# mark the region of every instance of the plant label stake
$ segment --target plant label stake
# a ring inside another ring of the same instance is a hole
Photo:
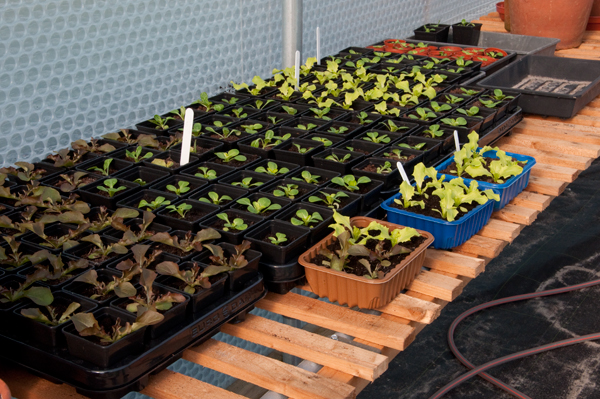
[[[316,29],[316,63],[317,65],[320,64],[321,57],[320,56],[320,29],[318,26]]]
[[[409,179],[404,168],[403,167],[402,163],[399,160],[397,163],[397,167],[400,173],[403,180],[404,181],[408,183],[409,183]]]
[[[453,136],[454,134],[454,139],[455,143],[456,151],[458,151],[460,150],[460,146],[458,134],[457,130],[454,130]]]
[[[299,76],[300,56],[300,52],[298,51],[296,51],[295,58],[295,77],[296,81],[295,86],[295,90],[298,91],[299,89]]]
[[[187,107],[184,118],[184,123],[181,154],[180,161],[180,165],[182,166],[189,163],[192,133],[194,114],[193,110]]]

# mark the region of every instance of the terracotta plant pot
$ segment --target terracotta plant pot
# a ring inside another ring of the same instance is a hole
[[[310,262],[318,253],[319,249],[330,244],[334,239],[333,232],[300,256],[299,263],[305,267],[306,277],[312,291],[320,297],[326,297],[332,302],[336,301],[342,305],[346,304],[350,307],[357,306],[364,309],[376,309],[389,303],[404,289],[411,283],[419,272],[424,261],[427,247],[433,242],[433,237],[430,233],[419,230],[420,234],[425,237],[425,241],[411,253],[399,264],[382,279],[370,279],[317,265]],[[355,217],[351,219],[351,224],[360,228],[368,226],[374,219],[363,217]],[[393,223],[376,221],[392,230],[405,227]]]
[[[505,11],[504,2],[505,1],[496,3],[496,9],[498,13],[501,20],[504,21],[505,19]]]
[[[11,393],[8,387],[4,381],[0,380],[0,397],[12,398]]]
[[[594,0],[591,11],[586,30],[600,30],[600,0]]]
[[[557,46],[557,50],[576,47],[581,44],[594,0],[529,0],[527,1],[514,1],[510,5],[511,32],[516,34],[545,37],[557,38],[561,40]]]

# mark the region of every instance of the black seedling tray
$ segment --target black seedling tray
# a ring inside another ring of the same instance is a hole
[[[507,55],[501,59],[500,59],[485,67],[482,67],[480,70],[486,73],[488,76],[499,70],[503,68],[513,61],[515,60],[517,54],[513,51],[502,49],[507,52]],[[406,40],[407,43],[415,43],[413,44],[422,43],[426,43],[424,44],[441,47],[448,43],[420,41],[407,39]],[[475,46],[464,45],[456,44],[451,44],[452,46],[464,48],[475,47]]]
[[[518,105],[527,113],[566,118],[572,117],[600,93],[600,61],[596,61],[580,59],[529,55],[495,74],[484,79],[477,83],[479,86],[492,89],[496,88],[522,93]]]
[[[238,292],[230,292],[210,306],[202,313],[186,316],[185,322],[158,338],[149,342],[142,354],[129,356],[120,361],[109,369],[102,369],[92,364],[71,356],[66,348],[59,348],[52,352],[9,336],[0,335],[0,356],[15,362],[51,381],[73,385],[79,393],[89,397],[100,399],[117,399],[132,391],[140,391],[147,385],[149,375],[159,372],[180,358],[186,349],[204,342],[219,332],[221,326],[229,321],[243,320],[248,311],[253,309],[256,302],[263,298],[266,292],[262,275],[256,271],[255,277],[245,285],[244,289]]]

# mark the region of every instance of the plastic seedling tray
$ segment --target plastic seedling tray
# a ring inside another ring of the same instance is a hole
[[[132,391],[141,391],[148,382],[149,375],[160,371],[178,359],[187,348],[201,344],[216,334],[224,323],[238,319],[242,319],[266,293],[262,276],[258,272],[254,272],[239,291],[230,291],[197,314],[186,314],[185,321],[166,332],[160,337],[146,342],[141,353],[131,354],[107,368],[103,368],[70,355],[66,346],[60,346],[53,352],[45,350],[36,343],[21,336],[0,334],[0,344],[3,349],[0,355],[32,370],[51,381],[66,383],[75,387],[80,394],[99,399],[117,399]]]
[[[494,211],[500,210],[520,193],[528,185],[531,169],[536,163],[535,158],[529,156],[512,153],[505,153],[519,161],[525,161],[528,163],[523,166],[523,170],[521,174],[511,177],[503,183],[499,184],[477,181],[479,186],[480,190],[491,189],[500,196],[500,201],[494,201]],[[436,167],[439,172],[445,169],[455,160],[451,157]],[[491,158],[496,158],[496,151],[488,151],[482,155]],[[468,186],[473,179],[463,178]],[[447,174],[447,179],[452,179],[456,177]],[[438,171],[438,178],[441,175]]]
[[[478,42],[476,46],[486,48],[493,47],[502,49],[508,52],[514,52],[517,54],[516,58],[519,59],[527,55],[536,55],[553,56],[557,45],[560,39],[541,37],[513,34],[507,35],[504,33],[500,33],[481,31]],[[443,44],[454,45],[452,32],[450,33],[448,43],[438,43]],[[414,35],[407,39],[415,40]]]
[[[513,51],[510,51],[501,47],[497,47],[506,51],[507,55],[501,59],[485,67],[481,67],[481,71],[485,72],[488,76],[506,66],[510,63],[515,60],[517,54]],[[443,46],[444,44],[448,44],[453,46],[465,48],[472,47],[476,46],[469,46],[457,44],[437,42],[423,41],[414,40],[410,39],[405,40],[409,43],[424,43],[439,47]]]
[[[482,205],[478,206],[459,219],[451,222],[445,220],[410,212],[397,208],[391,206],[395,199],[400,199],[402,194],[398,193],[383,202],[381,206],[387,213],[387,218],[390,222],[404,226],[412,227],[419,230],[423,230],[431,233],[435,238],[433,243],[433,247],[439,249],[450,249],[462,244],[483,228],[490,218],[492,213],[495,201],[491,200]]]
[[[498,88],[522,93],[518,105],[527,113],[566,118],[572,117],[600,93],[600,61],[579,59],[530,55],[513,64],[493,75],[488,77],[477,83],[480,86],[491,89]]]

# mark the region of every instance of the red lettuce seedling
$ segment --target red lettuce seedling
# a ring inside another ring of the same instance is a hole
[[[118,317],[110,332],[105,331],[104,327],[100,326],[92,313],[81,313],[75,314],[72,318],[75,327],[81,336],[93,336],[99,338],[102,343],[113,343],[145,326],[153,325],[158,323],[164,319],[164,316],[157,312],[152,310],[140,309],[137,319],[133,324],[127,323],[121,327],[121,321]]]
[[[165,311],[171,309],[174,303],[180,303],[185,302],[185,298],[182,294],[168,292],[159,296],[156,296],[153,291],[152,287],[157,275],[153,270],[143,269],[141,273],[140,282],[144,291],[144,295],[140,295],[130,298],[133,302],[128,304],[126,308],[129,312],[136,313],[141,308],[145,308],[154,311]]]

